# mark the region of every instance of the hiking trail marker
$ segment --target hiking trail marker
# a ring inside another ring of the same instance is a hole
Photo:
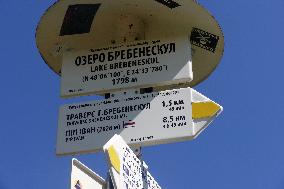
[[[134,90],[132,93],[114,93],[112,98],[81,103],[65,105],[60,108],[57,141],[57,155],[79,154],[83,153],[94,152],[101,150],[103,146],[114,134],[118,134],[122,136],[126,142],[132,146],[144,146],[162,144],[195,139],[200,132],[206,128],[222,110],[222,107],[194,90],[190,88],[184,88],[159,92],[155,92],[140,94],[136,94]]]

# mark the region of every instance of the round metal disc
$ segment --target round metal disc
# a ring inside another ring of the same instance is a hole
[[[194,79],[189,86],[195,86],[207,78],[214,70],[219,63],[223,54],[224,46],[224,39],[222,31],[217,22],[211,14],[194,0],[60,0],[50,7],[42,17],[38,25],[36,33],[36,41],[38,49],[44,60],[50,68],[60,75],[61,73],[62,57],[65,51],[73,50],[94,49],[107,46],[121,42],[117,34],[118,28],[117,19],[122,15],[132,15],[139,18],[144,22],[145,26],[144,30],[145,36],[143,36],[145,40],[158,39],[183,35],[188,35],[190,41],[192,45],[192,54]]]

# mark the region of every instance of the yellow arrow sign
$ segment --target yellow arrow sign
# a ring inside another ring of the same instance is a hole
[[[218,113],[221,109],[221,107],[217,104],[211,101],[207,101],[209,102],[196,102],[192,103],[192,118],[195,119],[203,119],[212,117]]]

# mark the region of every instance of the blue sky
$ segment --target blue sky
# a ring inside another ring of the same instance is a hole
[[[195,89],[224,106],[224,112],[195,141],[143,148],[144,159],[150,167],[150,171],[163,188],[198,189],[212,188],[225,189],[253,188],[264,189],[284,189],[284,129],[283,125],[284,101],[284,63],[283,59],[284,41],[283,37],[284,31],[284,0],[240,0],[236,1],[220,0],[215,1],[201,0],[200,3],[210,10],[222,27],[225,37],[225,52],[221,63],[215,72]],[[54,1],[50,0],[38,1],[0,0],[0,59],[2,67],[0,77],[1,84],[0,137],[0,160],[1,164],[0,179],[0,189],[27,188],[31,189],[70,188],[71,157],[56,157],[55,152],[58,112],[58,107],[71,101],[59,99],[60,78],[56,75],[45,65],[36,48],[35,41],[35,29],[42,14]],[[103,153],[75,156],[81,161],[105,178],[106,172],[106,161]]]

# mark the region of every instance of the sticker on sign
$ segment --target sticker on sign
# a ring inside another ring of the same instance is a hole
[[[104,150],[107,155],[107,157],[109,164],[111,177],[114,185],[114,189],[147,189],[145,188],[154,189],[162,189],[149,172],[147,165],[145,168],[145,163],[138,159],[133,151],[129,147],[125,142],[119,135],[114,135],[108,143],[104,145]]]
[[[88,51],[70,52],[65,53],[63,57],[61,88],[61,96],[63,97],[93,94],[99,94],[130,88],[136,88],[160,86],[182,83],[189,83],[193,78],[192,70],[191,49],[190,43],[188,37],[179,37],[174,39],[143,41],[141,41],[115,46],[104,47],[99,49],[93,49]]]
[[[103,145],[115,134],[119,134],[125,139],[128,144],[141,146],[154,145],[194,139],[201,131],[205,129],[208,125],[221,111],[222,107],[190,88],[171,90],[167,91],[142,94],[132,94],[116,93],[114,97],[106,100],[94,101],[76,104],[65,105],[60,108],[59,117],[59,123],[57,137],[57,155],[62,155],[86,153],[102,150]]]

